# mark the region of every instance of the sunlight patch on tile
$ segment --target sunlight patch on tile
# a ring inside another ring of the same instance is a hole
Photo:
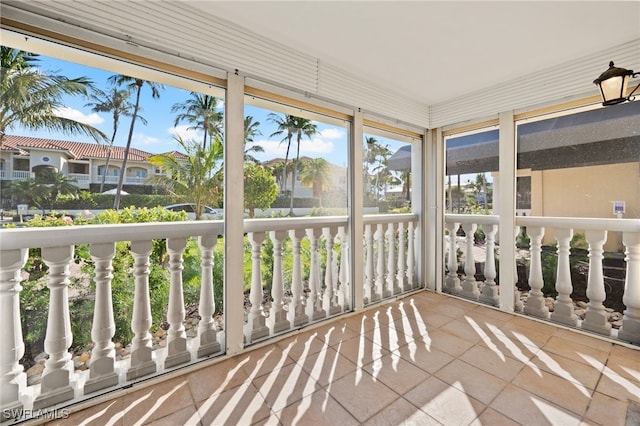
[[[489,349],[493,351],[500,359],[503,363],[506,360],[504,355],[493,342],[491,339],[474,319],[470,317],[465,315],[465,318],[470,325],[474,330],[480,336],[482,341],[487,345]],[[488,327],[492,326],[492,324],[487,324]]]
[[[115,404],[120,401],[114,399],[107,407],[93,415],[87,418],[77,426],[85,426],[89,424],[94,421],[102,420],[101,417],[106,414],[107,411]],[[108,425],[112,425],[122,418],[123,413],[121,412],[111,418],[107,424]]]
[[[416,320],[416,325],[418,329],[419,334],[424,342],[426,351],[431,351],[431,346],[432,342],[427,329],[424,321],[418,309],[415,304],[415,301],[411,298],[410,305],[414,312],[414,316]]]
[[[599,361],[593,358],[585,356],[582,354],[579,355],[587,362],[592,365],[596,368],[602,368],[602,374],[618,385],[623,388],[632,395],[640,395],[640,386],[636,385],[627,379],[621,376],[609,367],[604,365]]]
[[[577,390],[588,398],[592,397],[591,396],[591,392],[583,385],[571,374],[567,371],[554,359],[550,356],[543,350],[540,350],[536,355],[539,359],[547,365],[552,373],[566,380],[572,384]]]
[[[487,323],[487,326],[490,330],[503,345],[510,351],[513,357],[535,371],[538,376],[542,378],[542,373],[540,369],[536,365],[529,362],[529,357],[526,356],[519,347],[503,334],[503,332],[495,326]]]
[[[579,419],[571,415],[565,411],[560,409],[549,403],[541,399],[531,396],[531,401],[534,405],[539,411],[541,415],[545,417],[551,425],[560,424],[570,425],[571,424],[579,424]]]
[[[136,425],[140,425],[144,424],[146,420],[160,408],[169,398],[181,388],[187,385],[188,383],[187,381],[183,381],[183,382],[173,387],[170,391],[156,399],[155,403],[150,407],[147,411],[136,423]]]

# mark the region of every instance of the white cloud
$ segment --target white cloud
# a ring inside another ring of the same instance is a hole
[[[335,148],[333,142],[324,139],[320,136],[310,140],[306,139],[301,141],[300,148],[300,156],[318,157],[333,152]],[[260,140],[249,146],[258,145],[264,148],[264,152],[258,156],[263,159],[284,158],[286,154],[287,147],[287,143],[285,142],[266,140]],[[289,158],[296,158],[297,142],[293,139],[289,154]]]
[[[324,139],[332,139],[330,140],[342,139],[346,140],[346,134],[344,130],[343,129],[335,128],[328,128],[319,132],[320,136]]]
[[[147,147],[151,145],[156,145],[160,143],[160,141],[158,138],[140,133],[134,133],[132,139],[132,145],[138,147]]]
[[[181,125],[173,127],[167,129],[168,133],[173,136],[178,137],[185,141],[190,140],[194,140],[198,141],[202,139],[202,132],[198,131],[194,129],[189,129],[190,125]]]
[[[105,120],[96,113],[92,113],[87,115],[81,111],[68,107],[56,108],[55,113],[57,116],[69,119],[89,125],[94,126],[103,123]]]

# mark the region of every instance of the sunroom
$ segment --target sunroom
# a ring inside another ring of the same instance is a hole
[[[66,420],[79,423],[257,424],[624,424],[640,412],[640,111],[634,99],[605,107],[594,82],[613,60],[618,67],[640,67],[640,6],[635,2],[172,2],[6,1],[1,4],[2,45],[222,99],[224,103],[224,219],[215,220],[0,230],[2,345],[0,349],[2,422]],[[270,218],[247,218],[245,198],[246,120],[250,107],[299,117],[340,130],[346,183],[321,197],[335,208],[326,215],[301,216],[292,205]],[[40,380],[28,382],[24,362],[26,331],[22,324],[21,287],[30,249],[40,249],[48,292],[46,328]],[[69,312],[74,259],[81,245],[92,262],[91,344],[83,361],[73,355],[75,318]],[[396,141],[393,152],[411,154],[398,173],[404,209],[388,210],[392,192],[371,177],[379,164],[370,159],[370,136]],[[161,266],[170,280],[163,327],[154,330],[151,318],[154,252],[159,246],[165,255]],[[133,297],[124,329],[117,319],[124,307],[113,305],[114,274],[126,274]],[[189,270],[198,272],[197,304],[185,306]],[[123,246],[130,260],[122,272],[114,258]],[[123,330],[130,341],[114,342]],[[631,78],[626,98],[639,80]],[[197,252],[195,267],[186,257]]]

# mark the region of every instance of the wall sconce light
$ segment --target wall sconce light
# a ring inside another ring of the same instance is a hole
[[[610,61],[608,69],[599,76],[593,83],[597,85],[603,100],[603,106],[613,105],[634,100],[633,94],[639,89],[640,83],[634,88],[628,96],[625,96],[629,79],[638,77],[640,72],[634,74],[633,70],[628,70],[623,68],[615,67],[613,61]]]

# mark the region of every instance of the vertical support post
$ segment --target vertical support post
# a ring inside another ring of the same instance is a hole
[[[183,259],[182,255],[186,245],[186,238],[169,238],[166,242],[167,249],[169,257],[170,286],[167,318],[169,325],[167,336],[167,357],[165,361],[165,369],[191,361],[191,356],[186,347],[186,332],[183,322],[185,315],[182,277],[183,265]]]
[[[323,229],[323,234],[325,239],[326,255],[326,266],[324,280],[324,290],[322,304],[324,310],[328,316],[336,315],[341,312],[341,309],[336,302],[336,294],[334,286],[333,273],[333,255],[334,237],[337,230],[336,228],[327,227]]]
[[[508,312],[514,312],[514,305],[515,283],[512,279],[515,266],[515,250],[514,241],[516,194],[515,184],[516,174],[516,138],[513,111],[507,111],[499,114],[499,171],[500,191],[497,198],[494,193],[494,200],[498,201],[500,253],[500,292],[499,297],[501,310]]]
[[[364,301],[366,305],[373,302],[375,293],[374,286],[375,273],[374,266],[374,233],[370,224],[365,225],[365,229],[366,259],[365,270],[366,274],[364,284]]]
[[[84,387],[85,395],[111,386],[115,386],[118,382],[118,377],[115,371],[115,346],[112,340],[115,333],[115,323],[114,319],[111,288],[112,272],[112,260],[115,254],[115,243],[107,243],[103,244],[93,244],[90,248],[90,254],[95,264],[95,280],[96,286],[94,314],[91,334],[94,345],[91,353],[90,364],[90,377]]]
[[[457,230],[460,224],[453,222],[446,222],[445,225],[449,235],[448,262],[448,273],[445,282],[444,291],[457,296],[462,290],[457,272],[458,266],[456,236]]]
[[[273,301],[271,307],[270,315],[267,319],[267,323],[272,335],[289,329],[291,325],[286,316],[286,312],[283,308],[284,287],[283,276],[282,249],[282,243],[286,236],[286,231],[270,231],[269,235],[273,245],[273,260],[272,297]]]
[[[586,230],[585,237],[589,245],[589,269],[586,295],[589,300],[585,314],[585,318],[581,325],[583,329],[610,336],[611,332],[611,325],[607,319],[607,315],[603,303],[606,298],[603,271],[603,246],[607,238],[607,230]]]
[[[266,325],[266,321],[263,310],[263,293],[261,263],[262,263],[262,245],[266,235],[262,232],[253,232],[249,234],[249,240],[251,244],[251,258],[252,266],[250,296],[251,307],[248,316],[247,322],[244,328],[245,340],[246,344],[255,342],[255,340],[269,336],[269,329]]]
[[[214,249],[218,240],[218,233],[205,235],[200,236],[198,240],[201,253],[201,283],[199,307],[199,313],[201,318],[198,325],[199,346],[197,352],[198,358],[220,352],[221,346],[217,339],[217,329],[212,316],[215,312],[215,302],[213,277],[214,257]]]
[[[514,266],[513,274],[514,280],[514,295],[513,294],[514,302],[514,312],[523,312],[524,305],[521,299],[521,292],[517,288],[517,284],[519,279],[518,277],[517,262],[514,262],[513,266]],[[520,233],[520,227],[516,225],[514,232],[515,237],[514,238],[514,253],[518,252],[517,251],[516,242],[516,238]]]
[[[623,243],[625,247],[626,274],[625,283],[625,289],[623,297],[623,302],[626,307],[623,313],[623,324],[619,330],[618,334],[618,338],[636,344],[640,344],[640,233],[636,232],[623,232]]]
[[[389,296],[400,293],[399,292],[396,273],[396,264],[395,245],[396,247],[395,228],[394,223],[390,222],[387,226],[387,230],[386,234],[387,238],[387,267],[386,276],[387,292]]]
[[[375,238],[376,238],[377,246],[376,254],[377,258],[376,276],[375,283],[375,294],[373,297],[372,301],[376,301],[389,296],[385,290],[385,240],[384,225],[379,223],[377,227]]]
[[[45,350],[49,357],[45,364],[45,368],[42,378],[41,393],[34,402],[33,409],[41,409],[72,399],[74,395],[74,391],[70,384],[70,379],[73,372],[73,364],[71,360],[71,355],[68,350],[72,343],[72,336],[69,313],[68,295],[69,275],[69,265],[73,256],[73,246],[66,246],[62,247],[50,247],[42,249],[42,256],[45,263],[49,268],[49,272],[47,276],[47,286],[50,290],[49,308],[45,341]]]
[[[352,305],[352,292],[350,280],[351,278],[350,266],[351,250],[349,243],[350,239],[346,232],[346,227],[340,227],[339,234],[341,246],[340,267],[338,277],[338,292],[338,302],[343,311],[349,311]]]
[[[131,241],[131,251],[134,261],[133,275],[135,280],[134,301],[131,325],[135,334],[132,341],[131,360],[131,366],[127,372],[127,380],[131,380],[146,375],[154,373],[157,368],[152,356],[152,338],[149,331],[152,324],[152,317],[149,290],[149,259],[152,249],[152,240],[144,241]]]
[[[465,276],[462,285],[462,291],[460,295],[463,297],[469,298],[473,300],[478,300],[480,292],[479,293],[478,284],[475,278],[475,274],[476,270],[475,266],[474,249],[474,235],[478,225],[474,223],[462,223],[462,228],[466,234],[465,243],[466,250],[465,251]]]
[[[497,230],[497,225],[485,225],[486,247],[486,254],[484,271],[485,281],[483,285],[480,297],[480,301],[495,306],[499,305],[498,289],[495,282],[496,275],[495,260],[495,237]]]
[[[234,73],[227,73],[227,90],[225,96],[225,165],[224,169],[225,179],[224,203],[225,211],[225,251],[224,264],[225,330],[226,354],[232,355],[240,352],[244,347],[244,295],[242,286],[236,284],[243,283],[244,234],[244,133],[244,77]]]
[[[419,288],[420,284],[417,278],[415,268],[416,262],[415,239],[415,225],[413,220],[408,223],[408,232],[407,241],[408,245],[407,250],[407,274],[406,287],[410,290]]]
[[[406,249],[406,235],[405,222],[399,222],[398,227],[398,245],[397,268],[397,287],[399,292],[403,292],[409,290],[411,286],[407,286],[407,272]]]
[[[301,240],[304,236],[304,229],[294,229],[289,231],[289,235],[292,241],[293,264],[292,277],[292,296],[288,311],[288,319],[291,323],[291,327],[299,327],[309,322],[309,318],[305,312],[305,302],[302,289],[302,276],[301,253]]]
[[[427,192],[428,204],[426,222],[426,239],[431,242],[426,251],[426,260],[427,276],[434,279],[434,283],[425,282],[426,287],[439,292],[443,291],[444,277],[444,271],[445,209],[443,204],[445,193],[445,146],[441,127],[431,131],[426,131],[427,152],[432,154],[426,157],[432,170],[428,175],[429,188]],[[432,271],[428,265],[433,262]],[[433,254],[429,251],[430,247]]]
[[[566,228],[555,228],[554,234],[558,242],[558,247],[557,251],[558,257],[556,287],[558,294],[555,301],[555,306],[550,318],[553,321],[568,325],[573,327],[577,326],[578,319],[574,312],[573,302],[570,296],[573,290],[570,272],[570,242],[573,235],[573,230]]]
[[[544,319],[549,319],[549,310],[545,303],[544,296],[541,290],[544,285],[542,273],[541,256],[541,243],[544,232],[544,228],[540,227],[536,227],[528,226],[527,231],[530,238],[530,258],[529,285],[531,289],[527,298],[524,310],[524,314],[535,316]]]
[[[21,279],[21,268],[26,262],[28,254],[28,249],[16,249],[14,250],[3,250],[0,259],[0,323],[12,332],[6,334],[4,343],[0,348],[0,408],[5,413],[16,413],[10,417],[16,417],[22,408],[22,404],[19,400],[19,391],[26,388],[26,375],[18,361],[23,357],[25,350],[20,317],[20,301],[19,294],[22,289],[20,285]]]
[[[364,257],[362,239],[362,232],[364,228],[364,196],[363,173],[363,143],[364,139],[363,128],[363,113],[359,109],[354,112],[349,144],[350,149],[349,154],[350,168],[349,185],[350,214],[348,231],[350,238],[350,258],[349,260],[351,267],[350,283],[352,283],[352,306],[355,311],[362,311],[364,307],[364,290],[361,284],[363,275],[363,259]]]
[[[322,291],[320,283],[320,268],[318,242],[322,231],[320,228],[309,228],[306,232],[310,242],[310,253],[311,259],[310,264],[309,287],[309,293],[307,301],[306,312],[311,321],[316,321],[327,316],[322,307]]]

